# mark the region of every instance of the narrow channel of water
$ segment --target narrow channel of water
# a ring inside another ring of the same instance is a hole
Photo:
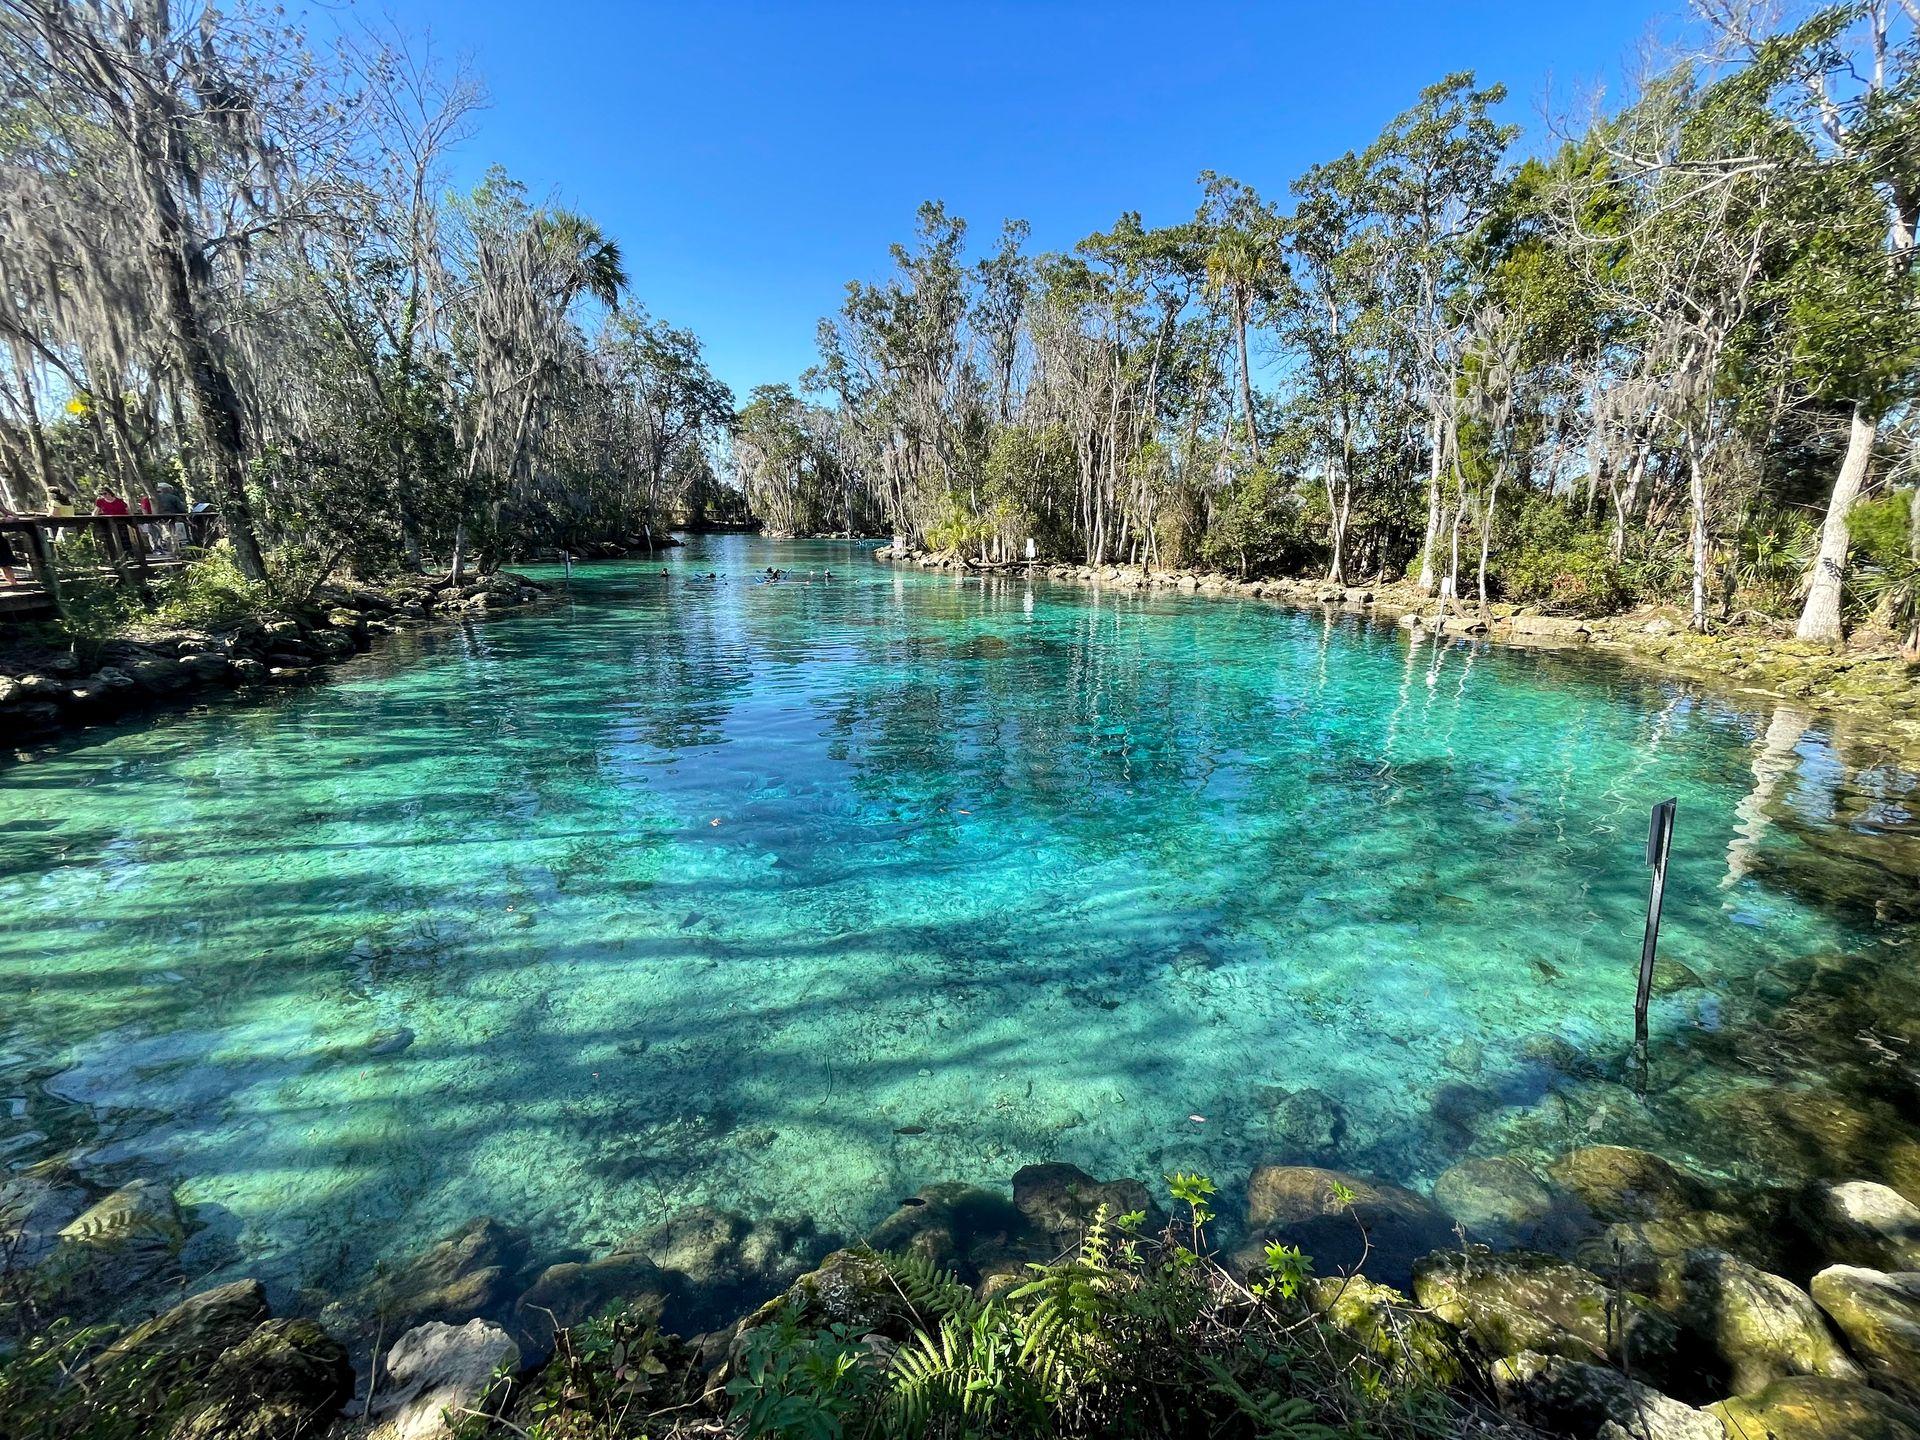
[[[1584,655],[1438,644],[1354,619],[1222,599],[1135,596],[880,568],[859,545],[706,537],[659,564],[581,568],[562,606],[389,642],[323,687],[100,730],[0,773],[0,1150],[13,1164],[76,1148],[93,1175],[163,1174],[203,1223],[197,1254],[285,1286],[333,1287],[479,1213],[528,1228],[542,1246],[601,1249],[695,1201],[857,1232],[928,1180],[1003,1182],[1022,1163],[1061,1158],[1106,1175],[1203,1168],[1231,1187],[1259,1160],[1314,1160],[1419,1185],[1465,1154],[1614,1138],[1766,1178],[1817,1163],[1726,1119],[1822,1078],[1806,1072],[1860,1017],[1833,1004],[1808,1021],[1808,992],[1913,996],[1916,777],[1788,707],[1715,698]],[[1627,1039],[1647,879],[1642,853],[1649,805],[1680,800],[1667,921],[1654,1103],[1614,1082]],[[1871,1057],[1842,1079],[1874,1105]],[[797,578],[756,584],[769,563]]]

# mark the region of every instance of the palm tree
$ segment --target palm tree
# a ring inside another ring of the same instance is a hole
[[[1238,354],[1240,399],[1248,445],[1254,460],[1259,460],[1259,445],[1251,391],[1248,336],[1252,303],[1269,292],[1283,264],[1276,238],[1270,227],[1256,223],[1237,225],[1219,233],[1205,259],[1209,292],[1226,296],[1235,330]]]

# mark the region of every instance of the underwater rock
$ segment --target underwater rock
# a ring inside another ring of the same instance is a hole
[[[1911,1125],[1888,1103],[1868,1097],[1856,1097],[1827,1086],[1793,1090],[1779,1086],[1745,1086],[1726,1094],[1707,1123],[1723,1125],[1729,1133],[1751,1136],[1758,1152],[1755,1158],[1777,1173],[1797,1174],[1808,1180],[1878,1179],[1910,1201],[1920,1206],[1920,1141]]]
[[[1720,1422],[1705,1411],[1688,1406],[1642,1383],[1633,1383],[1620,1369],[1529,1351],[1494,1361],[1487,1375],[1504,1409],[1551,1434],[1584,1436],[1605,1435],[1613,1428],[1624,1440],[1726,1440]]]
[[[414,1259],[378,1276],[325,1313],[331,1329],[344,1325],[361,1338],[405,1332],[430,1321],[459,1323],[478,1316],[497,1316],[514,1297],[513,1282],[527,1255],[527,1238],[485,1217],[474,1219]]]
[[[1652,991],[1655,995],[1664,996],[1695,988],[1705,988],[1706,982],[1694,971],[1682,962],[1661,956],[1656,961],[1652,981]]]
[[[1423,1197],[1400,1187],[1370,1182],[1338,1171],[1311,1166],[1263,1165],[1254,1171],[1248,1182],[1246,1216],[1249,1239],[1230,1257],[1234,1267],[1244,1273],[1264,1264],[1264,1245],[1272,1239],[1301,1247],[1322,1274],[1350,1273],[1363,1262],[1368,1278],[1403,1290],[1411,1280],[1415,1260],[1450,1241],[1453,1231],[1448,1218]],[[1333,1193],[1337,1183],[1352,1193],[1351,1205],[1342,1205]]]
[[[1692,1251],[1682,1260],[1678,1279],[1681,1295],[1679,1316],[1686,1329],[1711,1349],[1725,1369],[1731,1394],[1740,1395],[1756,1393],[1775,1380],[1791,1376],[1820,1376],[1843,1380],[1864,1380],[1863,1372],[1841,1349],[1809,1295],[1786,1280],[1761,1270],[1721,1250]]]
[[[173,1266],[186,1239],[182,1216],[169,1188],[155,1180],[137,1180],[119,1188],[82,1212],[58,1232],[54,1247],[36,1273],[56,1309],[75,1310],[99,1301],[127,1302],[134,1298],[139,1288]]]
[[[1347,1133],[1347,1119],[1343,1108],[1337,1100],[1314,1087],[1291,1090],[1275,1087],[1259,1087],[1258,1093],[1266,1106],[1269,1129],[1290,1155],[1302,1162],[1317,1163],[1334,1160],[1339,1154]]]
[[[1548,1167],[1549,1177],[1581,1201],[1600,1222],[1657,1220],[1706,1208],[1711,1196],[1705,1185],[1651,1152],[1622,1146],[1599,1145],[1575,1149]]]
[[[875,1249],[920,1255],[936,1265],[954,1270],[966,1284],[978,1281],[982,1268],[1008,1256],[1037,1259],[1044,1242],[1033,1232],[1026,1216],[1007,1198],[981,1188],[955,1182],[942,1182],[922,1188],[912,1199],[918,1203],[904,1204],[867,1236],[867,1244]]]
[[[1434,1200],[1475,1239],[1500,1247],[1555,1249],[1570,1238],[1579,1221],[1578,1208],[1556,1194],[1529,1167],[1507,1156],[1465,1160],[1442,1173],[1434,1183]]]
[[[1889,1187],[1868,1180],[1817,1184],[1809,1187],[1796,1203],[1796,1218],[1825,1258],[1837,1263],[1892,1271],[1920,1270],[1920,1208]]]
[[[703,1330],[777,1294],[811,1266],[827,1245],[809,1222],[772,1219],[755,1222],[735,1213],[699,1205],[619,1245],[615,1255],[643,1255],[678,1283],[680,1302],[673,1307],[675,1323]]]
[[[389,1351],[384,1365],[389,1379],[374,1403],[373,1416],[377,1422],[367,1440],[434,1440],[452,1433],[442,1414],[483,1408],[496,1385],[496,1371],[520,1369],[522,1356],[515,1342],[499,1327],[477,1318],[458,1327],[435,1321],[408,1331]]]
[[[1920,1272],[1890,1274],[1854,1266],[1832,1266],[1816,1275],[1811,1282],[1811,1296],[1841,1330],[1851,1351],[1861,1360],[1876,1381],[1912,1400],[1920,1400]]]
[[[344,1348],[311,1320],[293,1319],[262,1322],[247,1338],[221,1355],[169,1435],[169,1440],[320,1440],[352,1393],[353,1373]]]
[[[1585,1361],[1620,1355],[1620,1326],[1612,1311],[1612,1295],[1601,1277],[1559,1258],[1525,1251],[1496,1254],[1477,1248],[1467,1251],[1444,1251],[1428,1256],[1415,1267],[1413,1294],[1437,1318],[1463,1332],[1477,1347],[1492,1357],[1512,1357],[1527,1351]],[[1636,1297],[1626,1295],[1626,1351],[1637,1367],[1659,1367],[1674,1350],[1675,1326]]]
[[[1766,1440],[1920,1440],[1920,1411],[1860,1383],[1821,1377],[1794,1376],[1779,1380],[1753,1395],[1732,1398],[1707,1408],[1720,1419],[1728,1437],[1762,1437]]]
[[[223,1353],[244,1341],[270,1315],[263,1289],[256,1280],[247,1279],[200,1292],[127,1332],[86,1365],[89,1376],[105,1376],[131,1361],[157,1375],[202,1371]]]
[[[1076,1244],[1101,1204],[1107,1205],[1110,1222],[1130,1212],[1143,1212],[1147,1217],[1141,1228],[1148,1234],[1159,1233],[1168,1221],[1144,1184],[1131,1178],[1100,1182],[1078,1168],[1061,1162],[1025,1166],[1012,1177],[1013,1206],[1059,1251]]]
[[[617,1301],[660,1322],[680,1293],[682,1286],[646,1256],[636,1253],[618,1253],[590,1263],[564,1262],[547,1267],[515,1303],[511,1330],[523,1352],[532,1363],[541,1363],[552,1354],[556,1332],[601,1314]]]
[[[378,1032],[368,1041],[362,1052],[365,1057],[382,1057],[401,1053],[411,1046],[416,1038],[413,1029],[406,1027]]]
[[[0,1185],[0,1252],[7,1255],[15,1269],[32,1269],[56,1248],[61,1231],[88,1207],[87,1193],[81,1186],[48,1176],[21,1174]]]

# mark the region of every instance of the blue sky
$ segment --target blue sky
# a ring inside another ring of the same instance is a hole
[[[1151,225],[1189,216],[1201,168],[1218,169],[1277,197],[1306,166],[1366,142],[1425,85],[1458,68],[1509,85],[1508,118],[1537,133],[1543,92],[1566,98],[1616,77],[1661,9],[1548,0],[1154,5],[1065,3],[881,4],[537,3],[497,0],[365,0],[346,14],[376,24],[383,14],[445,55],[469,57],[492,98],[455,168],[464,183],[498,160],[533,189],[590,213],[623,244],[636,295],[658,315],[699,332],[716,371],[741,394],[762,381],[791,379],[812,360],[815,321],[838,306],[847,280],[881,275],[890,242],[909,238],[918,202],[941,197],[988,244],[1005,216],[1028,218],[1038,247],[1059,248],[1137,208]]]

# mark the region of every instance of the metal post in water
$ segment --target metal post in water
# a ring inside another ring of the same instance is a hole
[[[1678,798],[1670,798],[1652,807],[1646,854],[1647,863],[1653,872],[1635,1006],[1635,1053],[1644,1079],[1648,1040],[1648,1012],[1652,987],[1668,860]]]

